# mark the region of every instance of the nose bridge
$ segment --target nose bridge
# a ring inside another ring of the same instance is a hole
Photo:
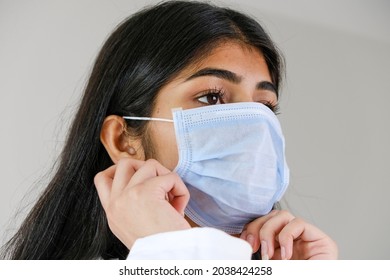
[[[235,92],[232,96],[229,101],[229,103],[247,102],[254,102],[254,93],[251,91],[247,89],[242,89],[240,90]]]

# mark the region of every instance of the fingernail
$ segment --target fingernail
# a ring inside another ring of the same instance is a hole
[[[254,246],[254,236],[252,234],[248,234],[246,237],[246,241],[250,244],[253,249]]]
[[[261,242],[261,256],[262,260],[269,260],[268,251],[268,249],[267,242],[263,240]]]
[[[281,246],[281,258],[282,260],[286,260],[286,251],[284,246]]]

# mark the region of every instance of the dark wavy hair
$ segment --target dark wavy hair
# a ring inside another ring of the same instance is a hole
[[[278,91],[283,71],[283,58],[269,36],[257,21],[240,12],[202,2],[168,1],[147,8],[131,16],[118,26],[106,41],[97,57],[78,110],[68,133],[66,143],[60,156],[54,176],[17,232],[2,248],[2,259],[69,259],[126,258],[128,250],[113,234],[110,230],[93,181],[95,175],[113,164],[99,137],[103,122],[106,116],[114,114],[122,116],[131,113],[138,116],[150,116],[155,99],[160,89],[187,66],[202,58],[220,43],[229,40],[235,40],[258,49],[263,55],[267,64],[272,80]],[[130,129],[141,138],[145,133],[145,122],[129,122]]]

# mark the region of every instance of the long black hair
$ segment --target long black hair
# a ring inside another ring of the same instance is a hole
[[[101,128],[106,115],[125,115],[150,116],[157,92],[185,67],[203,57],[223,40],[235,40],[256,48],[262,53],[265,59],[273,82],[278,90],[281,81],[283,60],[275,45],[260,24],[251,18],[239,12],[201,2],[169,1],[145,9],[133,15],[120,24],[107,40],[97,57],[78,110],[71,126],[53,178],[17,232],[3,247],[2,258],[13,259],[72,259],[125,258],[129,250],[113,235],[108,226],[105,214],[98,197],[93,181],[94,175],[113,164],[99,138]],[[141,122],[129,123],[133,132],[140,137],[145,133],[145,124]]]

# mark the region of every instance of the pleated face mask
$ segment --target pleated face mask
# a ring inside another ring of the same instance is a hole
[[[208,106],[184,110],[173,110],[173,119],[178,149],[179,159],[175,170],[189,189],[190,197],[185,213],[191,220],[200,226],[217,228],[231,234],[239,234],[247,223],[270,212],[274,204],[281,199],[288,185],[289,179],[289,171],[285,158],[285,148],[284,139],[279,122],[274,113],[265,105],[253,102],[236,103]],[[172,120],[148,118],[124,117],[131,119],[139,119],[168,121]]]

